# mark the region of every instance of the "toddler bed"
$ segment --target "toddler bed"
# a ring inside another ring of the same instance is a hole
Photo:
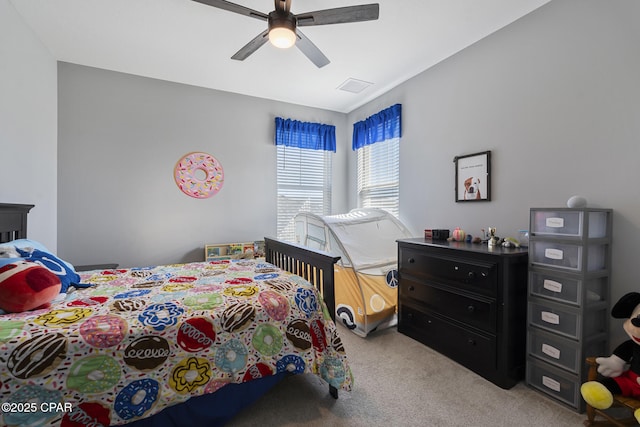
[[[311,249],[322,250],[340,257],[335,266],[334,273],[336,284],[335,289],[336,315],[345,326],[357,335],[365,337],[373,331],[395,326],[397,322],[398,275],[397,270],[398,251],[396,241],[402,238],[411,237],[411,233],[401,221],[385,210],[374,208],[356,208],[344,214],[321,216],[306,211],[295,215],[295,242]]]
[[[79,273],[80,283],[92,286],[82,289],[70,288],[66,294],[60,294],[48,308],[0,315],[0,363],[6,366],[0,374],[1,426],[52,426],[127,425],[138,426],[221,425],[289,374],[315,374],[328,383],[330,392],[336,398],[338,389],[351,390],[352,378],[346,355],[332,318],[335,308],[333,293],[333,265],[339,258],[267,238],[265,242],[266,261],[235,260],[121,269],[96,270]],[[26,216],[32,205],[0,204],[0,243],[11,244],[26,237]]]

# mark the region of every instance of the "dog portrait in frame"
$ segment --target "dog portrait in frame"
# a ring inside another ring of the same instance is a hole
[[[455,202],[461,202],[486,201],[491,201],[491,168],[490,166],[491,154],[490,150],[482,152],[454,157],[455,169]]]

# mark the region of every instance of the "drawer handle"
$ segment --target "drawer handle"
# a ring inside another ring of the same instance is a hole
[[[469,305],[467,308],[467,310],[469,313],[473,313],[475,311],[475,307],[473,305]]]
[[[414,291],[415,289],[416,288],[412,285],[410,286],[409,286],[408,290],[410,291]]]
[[[476,341],[473,339],[469,338],[468,340],[468,344],[472,346],[475,346],[476,345]]]
[[[414,258],[410,258],[409,257],[408,262],[412,264],[413,263],[415,263],[415,259]]]
[[[476,277],[476,273],[472,271],[469,271],[468,274],[468,278],[470,279],[474,279]]]

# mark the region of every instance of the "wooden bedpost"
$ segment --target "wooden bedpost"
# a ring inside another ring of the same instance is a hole
[[[27,236],[27,215],[34,205],[28,204],[12,204],[0,203],[0,243],[4,243],[12,240],[26,238]]]

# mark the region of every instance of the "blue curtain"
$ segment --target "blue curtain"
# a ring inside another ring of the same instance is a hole
[[[362,121],[354,123],[353,130],[352,149],[354,150],[373,143],[395,138],[401,137],[401,104],[396,104],[371,116]]]
[[[276,127],[275,132],[275,144],[293,147],[336,152],[336,147],[335,126],[317,123],[304,122],[276,117],[275,122]]]

